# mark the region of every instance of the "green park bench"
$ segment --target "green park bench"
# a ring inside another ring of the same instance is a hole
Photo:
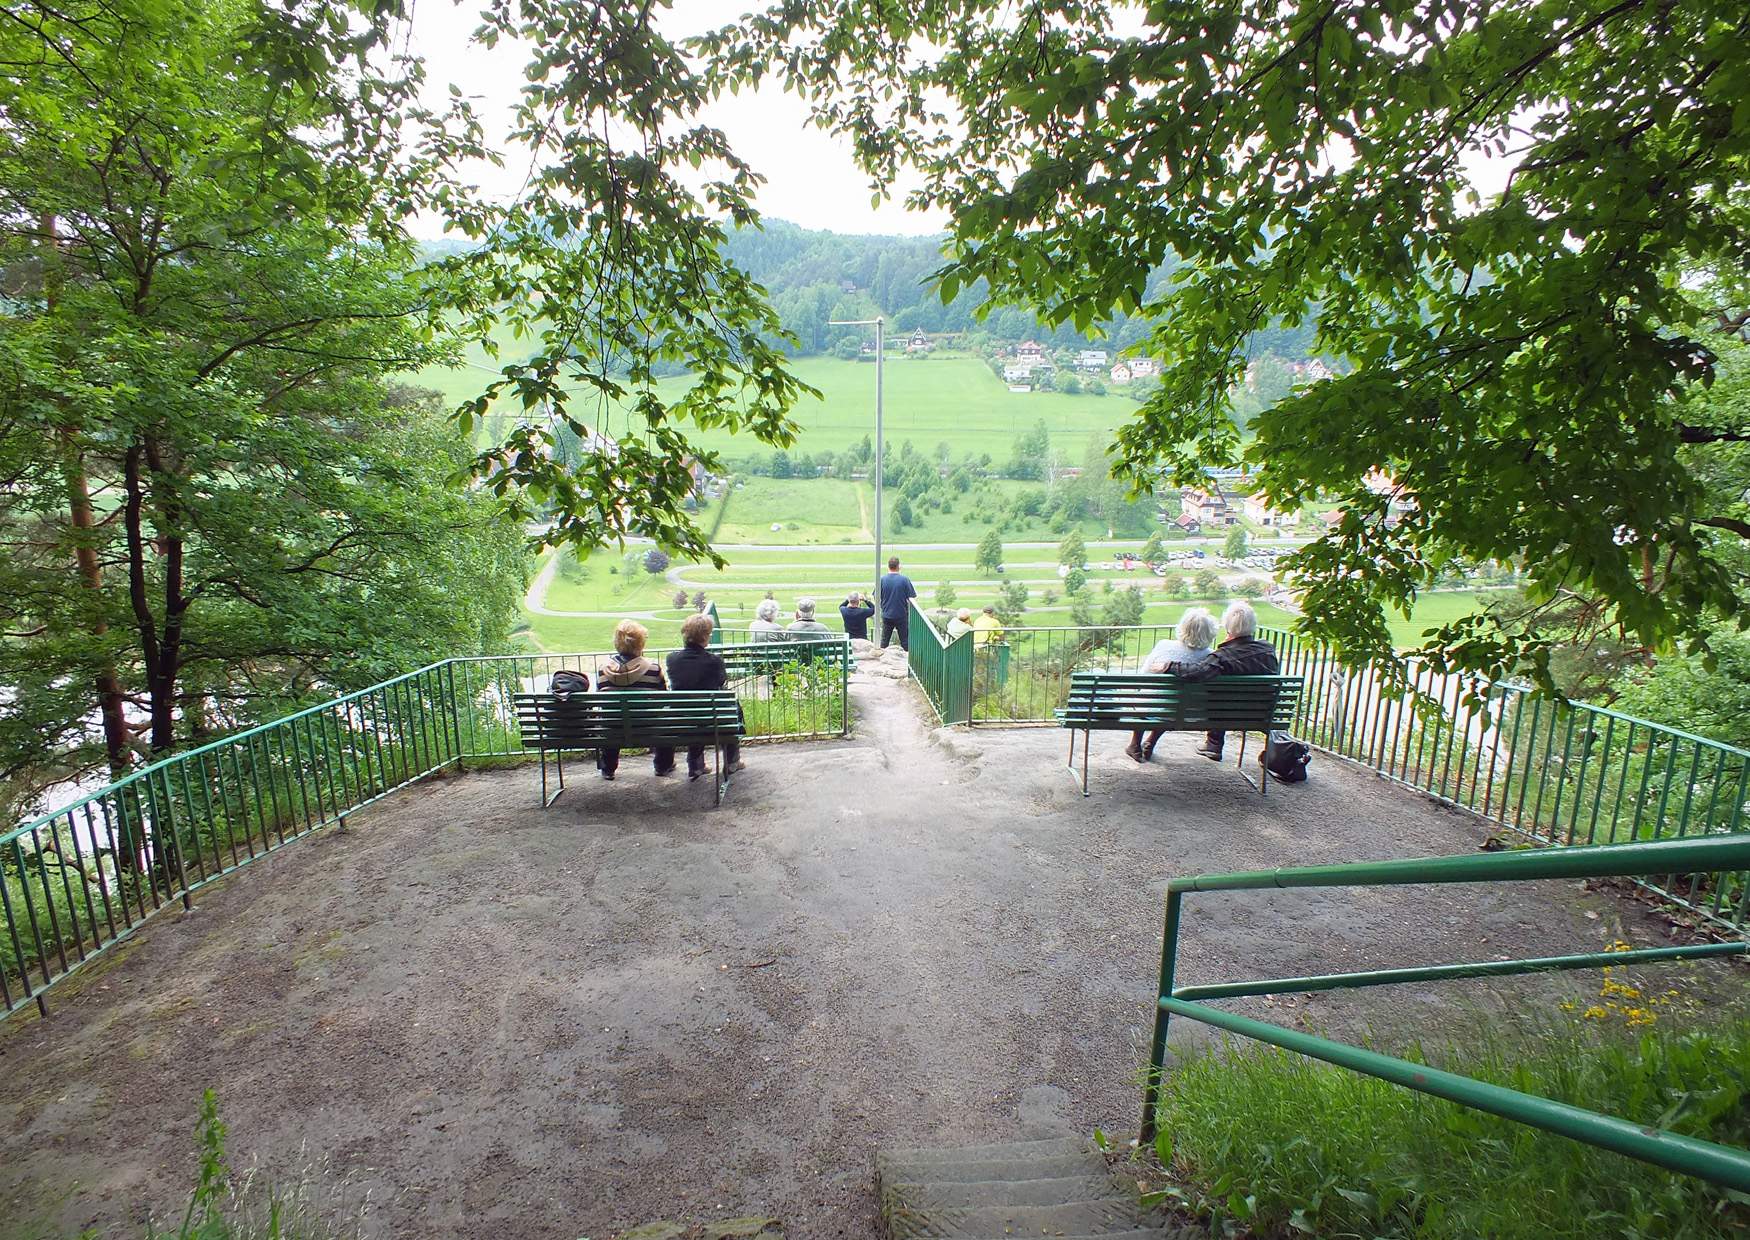
[[[581,694],[562,699],[547,693],[517,693],[513,698],[524,748],[540,752],[543,806],[550,807],[564,791],[562,753],[610,748],[631,749],[709,744],[713,750],[714,804],[720,804],[729,780],[722,776],[721,752],[724,739],[742,736],[744,727],[736,696],[727,690],[654,692],[632,691]],[[557,768],[558,789],[548,796],[547,755],[552,751]]]
[[[844,674],[848,672],[850,661],[850,645],[848,639],[838,636],[717,646],[712,647],[712,652],[723,658],[727,678],[731,681],[772,674],[789,665],[804,663],[827,667]]]
[[[1070,730],[1069,768],[1074,775],[1074,731],[1084,732],[1083,761],[1080,779],[1083,796],[1088,795],[1088,747],[1092,731],[1227,731],[1240,733],[1239,770],[1251,782],[1244,769],[1246,732],[1257,731],[1267,736],[1272,729],[1286,729],[1292,720],[1305,682],[1299,677],[1269,676],[1237,676],[1192,683],[1171,675],[1137,673],[1073,672],[1067,706],[1055,712],[1060,726]],[[1262,795],[1268,784],[1268,767],[1261,767],[1260,781],[1255,785]]]

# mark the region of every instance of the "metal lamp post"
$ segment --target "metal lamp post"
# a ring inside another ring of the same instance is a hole
[[[874,529],[875,569],[871,601],[879,605],[879,584],[884,566],[882,551],[882,506],[884,447],[883,412],[884,322],[882,316],[869,320],[843,321],[829,321],[829,325],[871,325],[875,328],[876,354],[875,446],[873,467],[875,502]]]

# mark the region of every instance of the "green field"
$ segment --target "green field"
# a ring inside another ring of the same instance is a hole
[[[944,355],[921,358],[888,357],[884,374],[884,432],[895,448],[907,440],[926,453],[947,442],[954,456],[988,454],[999,463],[1008,460],[1016,438],[1044,420],[1065,460],[1080,462],[1089,434],[1105,434],[1136,413],[1137,403],[1115,391],[1104,397],[1055,393],[1012,393],[982,360],[967,356]],[[802,356],[792,360],[792,371],[822,395],[804,399],[793,414],[803,432],[793,451],[842,451],[874,433],[874,363]],[[452,407],[478,394],[503,364],[529,356],[533,342],[515,339],[504,326],[492,333],[501,355],[493,360],[480,343],[468,345],[462,366],[428,367],[408,377],[409,382],[439,391]],[[751,437],[689,427],[689,437],[700,446],[738,459],[774,450]],[[660,380],[659,391],[677,396],[690,381],[684,376]]]
[[[801,597],[814,597],[825,620],[832,625],[838,603],[852,588],[867,591],[876,571],[871,556],[861,549],[826,547],[791,551],[753,549],[734,552],[729,566],[719,571],[707,565],[671,565],[690,597],[703,589],[727,624],[739,628],[752,620],[756,605],[770,592],[788,618]],[[553,580],[544,604],[552,610],[603,613],[595,616],[549,616],[526,613],[531,640],[548,651],[606,649],[616,618],[631,614],[651,626],[655,641],[671,645],[686,610],[672,607],[673,594],[682,586],[605,551]],[[1071,623],[1053,547],[1008,547],[1004,575],[984,574],[973,566],[971,549],[896,549],[925,606],[934,608],[939,582],[953,583],[957,606],[979,607],[995,600],[1003,582],[1022,581],[1030,591],[1025,624],[1046,627]],[[1134,585],[1145,591],[1145,623],[1171,623],[1193,602],[1219,611],[1227,597],[1192,600],[1172,598],[1166,588],[1175,575],[1190,581],[1191,570],[1181,570],[1164,580],[1140,569],[1126,573],[1111,566],[1110,550],[1095,550],[1089,573],[1091,594],[1098,611],[1107,580],[1119,588]],[[1476,610],[1488,596],[1464,590],[1424,594],[1409,618],[1393,616],[1390,621],[1395,642],[1406,647],[1420,643],[1424,631]],[[1295,618],[1262,600],[1253,600],[1262,624],[1289,628]],[[1222,567],[1219,571],[1228,582],[1259,575]]]

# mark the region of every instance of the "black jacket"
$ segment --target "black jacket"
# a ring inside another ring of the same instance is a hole
[[[670,653],[666,659],[670,688],[682,691],[705,690],[720,690],[726,687],[725,665],[721,657],[702,648],[687,646]]]
[[[840,612],[847,637],[868,640],[868,621],[874,614],[875,608],[866,602],[861,607],[852,607],[848,603],[840,605]]]
[[[1217,648],[1209,658],[1190,664],[1174,663],[1168,666],[1168,672],[1190,682],[1199,682],[1223,676],[1277,675],[1281,672],[1277,653],[1270,644],[1252,637],[1230,639]]]

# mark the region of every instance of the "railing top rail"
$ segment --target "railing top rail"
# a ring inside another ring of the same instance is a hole
[[[611,657],[615,651],[597,651],[524,653],[516,654],[467,656],[445,661],[470,663],[525,662]],[[818,645],[840,647],[848,644],[849,638],[842,635],[803,637],[786,637],[783,641],[759,642],[725,642],[712,652],[719,653],[726,648]],[[683,648],[677,645],[650,647],[651,651],[657,653],[671,652]]]
[[[1676,873],[1750,870],[1750,832],[1706,837],[1430,858],[1417,858],[1182,877],[1169,881],[1168,892],[1215,891],[1529,880],[1559,878],[1632,877]]]

